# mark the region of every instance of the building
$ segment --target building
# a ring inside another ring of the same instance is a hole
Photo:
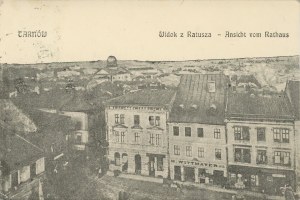
[[[186,181],[200,183],[205,183],[222,184],[226,183],[227,171],[226,133],[225,130],[225,107],[227,80],[223,74],[199,74],[195,75],[182,75],[169,120],[169,142],[170,164],[170,175],[172,180]]]
[[[117,61],[117,59],[113,56],[109,56],[107,60],[107,64],[105,68],[102,68],[97,71],[93,76],[93,79],[100,80],[105,80],[113,82],[120,81],[131,81],[132,79],[132,75],[130,72],[130,71],[123,67],[118,66]]]
[[[232,188],[243,188],[254,191],[263,192],[274,195],[280,195],[280,187],[284,187],[287,183],[295,187],[295,173],[294,169],[295,165],[294,157],[295,153],[294,148],[295,143],[294,122],[294,117],[291,105],[288,99],[285,95],[281,94],[270,96],[260,96],[248,93],[241,93],[229,92],[226,111],[228,155],[228,179]]]
[[[134,93],[129,93],[119,97],[110,100],[106,102],[106,107],[105,111],[107,128],[107,135],[106,137],[109,144],[108,155],[110,162],[110,166],[109,167],[111,171],[119,171],[123,173],[140,174],[140,175],[158,177],[168,177],[168,140],[167,121],[169,118],[169,112],[176,92],[168,90],[141,90]]]
[[[287,83],[286,87],[285,92],[289,99],[293,107],[293,109],[295,116],[295,148],[296,154],[295,152],[296,168],[296,174],[297,182],[296,191],[299,195],[300,197],[300,146],[299,148],[300,140],[300,104],[299,106],[300,98],[300,81],[293,80],[289,80]]]
[[[86,150],[86,147],[89,141],[89,127],[90,129],[89,119],[93,110],[93,107],[87,100],[85,93],[77,91],[73,91],[73,97],[72,97],[63,103],[59,110],[59,114],[71,117],[71,119],[75,124],[75,129],[74,134],[70,135],[70,140],[72,140],[74,145],[74,149],[77,150],[82,151]]]
[[[34,192],[38,192],[40,182],[43,178],[45,169],[45,161],[42,150],[28,141],[18,134],[15,133],[15,130],[11,130],[9,125],[2,121],[1,120],[0,129],[0,195],[0,199],[27,199]]]

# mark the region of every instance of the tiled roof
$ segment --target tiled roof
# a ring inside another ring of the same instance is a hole
[[[191,74],[187,75],[182,75],[176,96],[170,116],[170,122],[177,122],[211,124],[224,124],[225,106],[225,99],[226,90],[228,82],[227,78],[222,74]],[[215,92],[208,92],[208,82],[215,82]]]
[[[18,169],[24,165],[28,165],[40,158],[43,157],[43,153],[41,149],[31,143],[27,140],[20,136],[16,134],[3,133],[7,135],[9,142],[4,141],[3,138],[0,142],[0,153],[3,157],[2,160],[5,161],[6,165],[8,166],[10,170]]]
[[[150,90],[146,89],[148,90],[140,90],[136,92],[132,93],[129,93],[113,99],[107,101],[105,105],[130,105],[151,106],[165,106],[170,105],[175,94],[175,91],[171,90]]]
[[[293,119],[292,108],[286,95],[280,94],[269,96],[260,96],[248,93],[234,93],[230,92],[228,95],[228,102],[226,115],[230,120],[230,118],[249,119],[258,119],[256,120],[263,119],[276,120],[289,119]]]
[[[286,92],[287,92],[290,99],[292,105],[294,109],[293,109],[297,120],[300,120],[300,81],[292,80],[291,80],[287,82]]]

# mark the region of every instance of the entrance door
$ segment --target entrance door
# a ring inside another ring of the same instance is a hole
[[[14,187],[18,186],[18,171],[12,174],[11,182],[11,186]]]
[[[122,164],[123,162],[122,170],[123,172],[127,172],[128,168],[128,155],[125,153],[123,153],[122,156]]]
[[[224,176],[224,172],[219,170],[214,170],[213,173],[214,179],[214,183],[218,185],[222,185],[225,184]]]
[[[141,174],[141,156],[137,154],[136,156],[135,154],[135,173],[137,174]]]
[[[184,167],[185,180],[191,182],[195,182],[195,169],[191,167]]]
[[[182,181],[181,180],[181,167],[179,166],[174,166],[174,180]]]
[[[155,176],[155,169],[154,168],[155,160],[153,156],[150,156],[149,159],[149,176]]]

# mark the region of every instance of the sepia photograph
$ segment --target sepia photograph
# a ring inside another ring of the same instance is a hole
[[[253,1],[247,0],[205,1],[70,1],[0,0],[0,200],[296,200],[300,198],[300,1]]]

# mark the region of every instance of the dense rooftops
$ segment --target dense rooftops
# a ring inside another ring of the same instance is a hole
[[[197,74],[195,75],[183,75],[179,84],[176,96],[170,116],[170,121],[173,122],[199,123],[212,124],[224,124],[225,116],[225,97],[227,85],[227,78],[222,74]]]
[[[269,96],[261,96],[248,93],[232,93],[230,92],[228,96],[228,100],[226,116],[228,119],[232,119],[236,118],[241,119],[253,119],[257,120],[261,119],[272,120],[292,120],[294,116],[291,105],[286,95],[280,94]]]
[[[145,106],[165,106],[170,105],[175,94],[175,91],[171,90],[150,90],[146,89],[148,90],[140,90],[133,93],[129,93],[113,99],[107,101],[105,105],[118,106],[134,105]]]

